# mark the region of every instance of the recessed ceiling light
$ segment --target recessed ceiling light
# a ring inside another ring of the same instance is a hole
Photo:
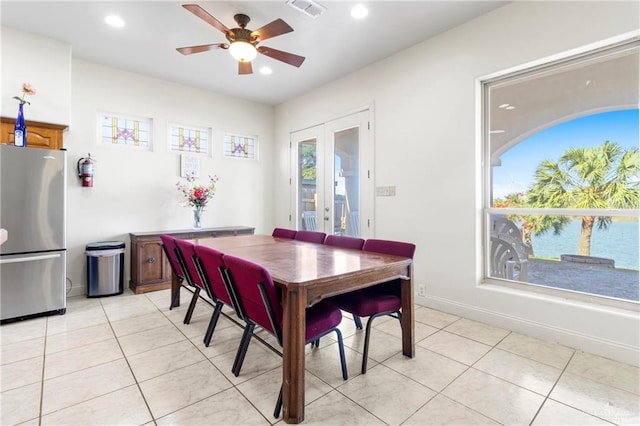
[[[362,19],[368,15],[368,9],[362,4],[356,4],[351,10],[351,16],[356,19]]]
[[[488,133],[493,134],[498,134],[505,133],[505,130],[497,129],[499,130],[492,130]]]
[[[267,66],[264,66],[259,69],[260,74],[269,75],[273,72],[271,68]]]
[[[110,15],[106,17],[105,18],[105,22],[109,25],[111,26],[120,28],[125,26],[125,22],[119,17],[115,15]]]
[[[499,108],[503,109],[508,107],[510,105],[507,103],[506,103],[499,105],[498,109]]]
[[[515,106],[510,105],[505,108],[507,110],[511,110],[515,109]]]

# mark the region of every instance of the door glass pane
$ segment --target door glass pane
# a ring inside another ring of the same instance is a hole
[[[333,218],[333,233],[337,235],[359,236],[359,208],[360,202],[359,179],[359,127],[334,132],[334,161],[333,174],[334,178],[333,187],[334,213]]]
[[[316,139],[310,139],[298,143],[298,198],[298,212],[297,229],[313,230],[317,230],[317,183],[316,179],[317,175],[317,143]]]

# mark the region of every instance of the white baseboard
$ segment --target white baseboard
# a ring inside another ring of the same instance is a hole
[[[493,311],[447,299],[433,296],[424,297],[415,295],[415,304],[462,316],[466,318],[509,330],[543,340],[552,342],[635,366],[640,366],[640,348],[622,343],[604,339],[598,336],[589,335],[572,330],[519,317],[508,315],[501,312]]]

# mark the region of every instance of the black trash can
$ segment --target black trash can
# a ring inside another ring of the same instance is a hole
[[[122,294],[123,290],[123,269],[124,263],[125,243],[120,241],[105,241],[91,243],[86,246],[87,263],[87,297],[98,297]]]

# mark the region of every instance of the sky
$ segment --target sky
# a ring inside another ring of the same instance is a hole
[[[543,160],[558,160],[563,153],[570,147],[593,147],[601,145],[607,140],[616,142],[624,149],[640,146],[639,109],[624,110],[601,113],[575,119],[544,130],[524,140],[507,151],[501,157],[502,166],[493,168],[493,190],[494,198],[500,198],[510,193],[517,192],[526,192],[527,188],[533,183],[535,170]]]

